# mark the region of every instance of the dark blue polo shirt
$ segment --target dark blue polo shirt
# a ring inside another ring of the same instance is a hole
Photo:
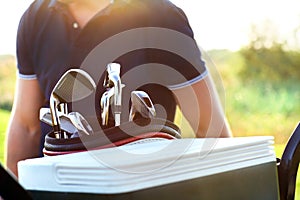
[[[94,16],[82,30],[65,5],[54,0],[35,0],[24,14],[20,22],[17,40],[17,59],[20,79],[37,79],[46,99],[49,100],[53,88],[64,72],[71,68],[80,67],[89,73],[98,84],[97,91],[93,98],[98,103],[104,90],[102,86],[106,65],[110,62],[119,62],[122,67],[122,81],[126,86],[123,93],[123,101],[125,106],[129,101],[130,91],[137,89],[145,90],[151,98],[154,104],[160,104],[164,109],[157,115],[173,121],[176,107],[176,101],[171,90],[187,86],[202,79],[207,73],[205,64],[201,59],[201,54],[193,38],[193,32],[183,11],[167,0],[120,0],[116,1]],[[100,112],[99,103],[86,106],[95,110],[98,116]],[[122,119],[127,120],[128,106]]]

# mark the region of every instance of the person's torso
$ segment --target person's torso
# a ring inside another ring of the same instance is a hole
[[[128,119],[130,92],[134,90],[143,90],[147,92],[158,110],[158,117],[166,118],[170,120],[174,119],[176,104],[175,98],[168,87],[186,82],[195,78],[205,71],[205,67],[195,68],[189,60],[185,58],[175,44],[182,45],[183,42],[174,40],[180,38],[188,38],[192,40],[193,34],[183,13],[170,2],[162,0],[134,0],[129,3],[125,1],[117,1],[99,13],[82,29],[78,25],[66,7],[53,1],[44,1],[43,9],[39,10],[41,14],[36,26],[37,32],[34,36],[34,45],[31,53],[34,59],[34,69],[46,98],[49,99],[53,88],[64,72],[71,68],[81,68],[88,72],[98,84],[97,91],[92,99],[95,105],[88,104],[90,100],[86,100],[86,105],[92,113],[95,109],[97,114],[100,117],[100,98],[105,90],[103,86],[106,65],[111,62],[117,62],[121,64],[121,74],[122,82],[126,85],[123,94],[123,106],[124,110],[123,120]],[[196,52],[198,65],[204,65],[200,60],[200,53]]]

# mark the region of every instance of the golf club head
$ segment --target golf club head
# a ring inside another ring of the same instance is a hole
[[[50,99],[50,107],[52,118],[52,122],[54,131],[57,138],[64,138],[63,134],[61,134],[60,123],[58,114],[58,105],[61,103],[65,103],[78,101],[88,96],[94,92],[96,88],[96,84],[89,74],[84,71],[80,69],[70,69],[62,76],[55,86],[51,94]],[[66,112],[65,110],[64,108],[64,112]]]
[[[112,96],[114,96],[114,87],[110,88],[108,88],[102,95],[101,99],[100,100],[101,113],[102,123],[103,126],[108,124],[109,110],[109,108]],[[121,88],[123,88],[126,86],[123,84],[121,84]]]
[[[78,132],[82,132],[86,134],[87,135],[93,135],[94,133],[92,128],[85,118],[79,113],[77,112],[70,112],[67,116],[71,121],[74,126],[80,131]]]
[[[118,76],[120,76],[120,72],[121,68],[120,64],[116,63],[109,63],[107,66],[106,74],[103,85],[106,88],[112,88],[114,86],[114,82],[112,81],[113,75]],[[118,79],[118,77],[116,77],[114,78]]]
[[[60,124],[61,130],[62,130],[69,133],[70,134],[74,134],[78,132],[78,130],[73,124],[69,118],[63,113],[62,112],[58,112],[58,115],[60,120]],[[41,121],[51,126],[53,126],[51,117],[51,113],[49,108],[41,108],[40,111],[40,121]]]
[[[104,82],[104,87],[109,88],[114,88],[114,110],[115,126],[119,126],[121,122],[121,113],[122,93],[122,87],[120,75],[121,65],[117,63],[109,63],[107,66],[107,73]]]
[[[146,92],[142,91],[132,91],[131,94],[131,103],[132,103],[129,116],[129,121],[133,121],[137,116],[137,114],[141,115],[141,117],[146,118],[154,118],[156,115],[156,111],[154,106],[149,96]]]
[[[70,69],[62,76],[55,86],[52,92],[53,96],[61,103],[65,103],[78,101],[85,98],[94,92],[96,88],[96,85],[94,81],[90,75],[86,72],[80,69]]]

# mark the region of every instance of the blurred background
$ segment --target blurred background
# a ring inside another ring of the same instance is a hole
[[[224,107],[229,123],[235,136],[272,135],[275,139],[276,156],[280,157],[288,138],[300,120],[300,87],[300,0],[229,0],[225,1],[219,0],[171,0],[177,5],[183,9],[188,17],[198,44],[209,58],[212,66],[218,73],[218,82],[224,89],[222,95]],[[7,125],[13,100],[14,89],[16,76],[15,41],[19,18],[33,0],[11,1],[0,1],[0,25],[1,29],[0,46],[0,162],[4,163],[5,132]],[[300,199],[298,192],[296,199]]]

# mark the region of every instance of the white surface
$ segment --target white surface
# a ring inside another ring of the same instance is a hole
[[[215,174],[276,161],[276,159],[273,147],[273,137],[263,137],[228,138],[218,139],[188,139],[172,140],[149,142],[107,149],[66,155],[32,159],[19,162],[19,182],[28,190],[39,190],[63,192],[80,192],[106,194],[115,194],[135,191],[143,189]]]

